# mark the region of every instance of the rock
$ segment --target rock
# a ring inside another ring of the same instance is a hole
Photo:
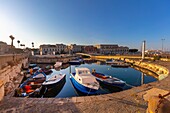
[[[5,91],[5,95],[7,95],[14,90],[15,86],[14,83],[10,82],[7,82],[4,87]]]

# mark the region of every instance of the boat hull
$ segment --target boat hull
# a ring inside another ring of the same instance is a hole
[[[125,86],[125,83],[121,83],[117,82],[118,83],[109,83],[105,81],[99,80],[101,79],[96,79],[99,83],[107,86],[110,86],[122,88]]]
[[[64,75],[64,77],[59,81],[55,83],[47,84],[42,84],[42,86],[48,88],[48,89],[53,88],[57,85],[64,81],[66,77],[66,75]]]
[[[96,94],[97,89],[96,91],[96,89],[92,89],[85,86],[84,86],[76,81],[73,75],[71,73],[70,79],[75,88],[81,92],[85,94],[91,94],[89,95],[94,94]]]
[[[130,66],[128,65],[113,65],[112,63],[111,67],[124,68],[128,68]]]
[[[82,64],[78,61],[69,61],[69,64],[72,65],[79,65]]]
[[[44,87],[42,87],[42,89],[45,93],[44,93],[43,97],[54,97],[57,96],[64,86],[66,81],[66,77],[63,78],[62,80],[61,80],[57,84],[55,84],[55,86],[48,88],[44,86]],[[47,91],[44,90],[47,90]],[[47,89],[46,89],[47,88]]]
[[[113,78],[111,78],[103,74],[100,73],[95,73],[95,74],[93,73],[92,75],[96,77],[96,79],[100,84],[108,86],[119,87],[119,88],[123,88],[125,86],[125,82],[121,80],[118,79],[113,77]],[[99,77],[97,77],[97,75],[100,75],[101,77],[100,78]],[[102,77],[104,77],[102,78]],[[96,75],[96,76],[95,75]]]

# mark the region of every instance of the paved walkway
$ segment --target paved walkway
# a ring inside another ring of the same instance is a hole
[[[168,90],[170,89],[170,76],[169,76],[161,81],[159,81],[142,85],[143,86],[133,88],[129,90],[126,90],[121,92],[110,94],[94,96],[79,97],[65,98],[64,99],[60,98],[25,98],[5,97],[0,103],[0,112],[5,113],[51,113],[55,112],[60,113],[60,112],[69,113],[76,113],[80,112],[85,113],[97,113],[95,112],[102,113],[145,113],[147,108],[147,103],[143,98],[147,91],[153,88],[157,88],[161,89]],[[170,63],[162,62],[155,62],[163,66],[166,66],[170,71]]]

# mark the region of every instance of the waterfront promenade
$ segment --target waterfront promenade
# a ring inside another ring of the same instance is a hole
[[[152,90],[152,88],[158,88],[158,91],[153,93],[156,94],[160,94],[159,89],[166,90],[168,91],[170,88],[170,76],[167,76],[166,78],[160,81],[152,82],[154,83],[144,84],[144,85],[120,92],[110,94],[91,96],[78,97],[66,98],[18,98],[12,97],[9,95],[4,97],[4,98],[0,103],[0,112],[7,113],[17,113],[15,112],[22,113],[20,112],[29,113],[31,112],[36,113],[50,113],[54,112],[61,113],[59,112],[70,113],[80,112],[89,113],[139,113],[145,113],[147,108],[147,103],[144,99],[144,97],[147,93],[148,90]],[[168,62],[169,63],[162,61],[156,61],[151,63],[163,66],[170,70],[170,63]],[[170,100],[170,97],[167,98]]]

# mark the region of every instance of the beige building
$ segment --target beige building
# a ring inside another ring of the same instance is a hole
[[[99,49],[99,53],[102,54],[124,54],[128,53],[129,49],[128,47],[119,46],[116,44],[99,44],[94,46],[98,48],[96,49]]]
[[[62,44],[51,45],[49,44],[47,45],[40,45],[40,54],[43,55],[48,55],[46,54],[52,55],[64,53],[66,49],[66,45]]]
[[[11,45],[7,45],[7,43],[0,41],[0,54],[3,54],[8,53],[11,47]]]
[[[69,52],[72,53],[82,52],[82,45],[71,44],[67,47],[69,47]]]

